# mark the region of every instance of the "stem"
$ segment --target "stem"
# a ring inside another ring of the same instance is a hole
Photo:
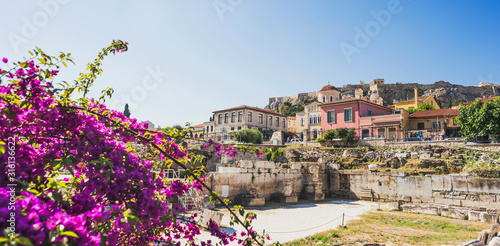
[[[162,149],[150,139],[143,136],[138,133],[130,128],[126,127],[122,124],[100,113],[94,112],[90,110],[80,107],[75,106],[71,106],[57,105],[60,107],[64,107],[64,108],[81,110],[91,114],[93,114],[103,118],[113,123],[112,125],[117,125],[139,138],[147,142],[159,151],[165,156],[176,164],[185,169],[189,171],[189,176],[193,177],[197,181],[201,183],[203,187],[207,189],[211,194],[216,194],[208,185],[197,177],[188,167],[172,157]],[[249,228],[242,222],[237,214],[225,203],[223,199],[216,195],[217,200],[222,203],[227,210],[231,213],[236,220],[236,222],[244,227],[247,232],[250,232]],[[265,244],[256,240],[257,243],[262,246]]]

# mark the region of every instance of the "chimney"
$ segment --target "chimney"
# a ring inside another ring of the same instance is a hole
[[[414,87],[414,92],[415,96],[414,98],[415,102],[413,103],[415,103],[414,107],[415,109],[418,108],[418,88],[416,87]]]

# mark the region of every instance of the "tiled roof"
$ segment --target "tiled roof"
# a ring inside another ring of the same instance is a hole
[[[200,128],[204,127],[204,124],[199,124],[191,127],[195,128]]]
[[[498,96],[496,97],[490,97],[481,99],[482,102],[485,102],[489,100],[492,100],[498,97]],[[461,104],[463,105],[469,105],[475,102],[476,101],[469,101],[471,102],[465,102]]]
[[[259,108],[258,107],[254,107],[245,105],[240,105],[242,106],[239,106],[231,108],[221,110],[213,111],[213,113],[228,111],[241,109],[245,109],[245,108],[253,110],[262,112],[267,113],[273,114],[281,116],[286,117],[286,116],[277,112],[271,110]]]
[[[323,86],[320,90],[320,91],[333,90],[337,90],[337,88],[331,85],[325,85],[327,86]]]
[[[288,116],[287,119],[294,120],[296,120],[296,117],[294,116]]]
[[[448,116],[454,116],[458,115],[458,111],[457,109],[447,108],[447,109],[427,110],[423,111],[419,111],[415,112],[408,117],[412,118],[425,118],[429,117]]]

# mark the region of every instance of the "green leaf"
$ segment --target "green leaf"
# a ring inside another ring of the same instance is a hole
[[[18,237],[14,239],[15,242],[19,244],[25,244],[23,245],[33,246],[33,245],[30,240],[24,237]]]
[[[59,234],[62,236],[68,236],[76,238],[79,238],[77,234],[75,232],[69,231],[64,231]]]

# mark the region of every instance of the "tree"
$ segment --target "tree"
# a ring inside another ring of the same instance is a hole
[[[463,138],[467,140],[474,139],[478,137],[490,135],[497,139],[500,137],[500,97],[483,102],[479,98],[473,103],[469,105],[463,105],[459,107],[459,113],[455,120],[461,127],[459,134]]]
[[[432,105],[428,103],[424,103],[419,106],[419,107],[415,109],[416,108],[412,108],[408,109],[408,113],[411,114],[418,111],[433,110],[437,109]]]
[[[227,203],[213,192],[203,181],[203,170],[192,167],[198,157],[190,155],[173,143],[165,132],[146,129],[146,123],[127,117],[122,113],[107,108],[104,103],[114,90],[106,88],[99,99],[85,97],[98,75],[102,73],[102,61],[107,54],[123,52],[128,49],[127,43],[117,40],[100,52],[97,59],[87,65],[89,73],[82,73],[73,85],[66,82],[54,83],[59,67],[73,61],[69,53],[62,53],[58,56],[49,56],[38,48],[31,53],[30,59],[5,65],[0,71],[0,128],[1,136],[0,147],[0,178],[0,222],[0,230],[7,233],[0,235],[0,242],[11,245],[148,245],[153,240],[160,240],[174,245],[181,237],[190,241],[199,233],[200,226],[193,215],[182,222],[176,219],[186,210],[168,201],[174,196],[181,197],[190,189],[207,189],[211,196],[229,209]],[[230,210],[232,222],[242,224],[248,236],[239,237],[222,233],[213,221],[204,226],[223,243],[237,239],[246,244],[253,242],[264,245],[263,237],[254,232],[249,224],[256,215],[236,207],[241,216]],[[184,169],[191,179],[191,183],[168,180],[165,176],[165,169],[175,164]],[[216,155],[224,154],[235,157],[236,149],[231,146],[224,146],[210,140],[203,148],[213,148]],[[143,145],[149,146],[150,152],[146,155],[138,154],[136,149]],[[10,229],[6,222],[9,218],[15,220],[15,226]],[[259,155],[264,155],[262,151],[249,148]],[[77,97],[73,92],[81,92],[82,97]],[[70,178],[62,179],[61,174],[67,174]],[[8,64],[8,59],[4,57],[3,62]]]
[[[343,142],[347,144],[351,144],[355,142],[356,142],[356,135],[354,129],[355,128],[339,128],[335,129],[327,130],[323,135],[324,140],[342,139]]]
[[[246,128],[242,130],[234,133],[233,132],[234,139],[237,141],[247,143],[262,144],[263,140],[263,135],[259,130],[255,129]]]
[[[454,106],[458,106],[462,104],[463,103],[467,102],[467,100],[463,98],[457,98],[459,99],[455,100],[453,104]]]
[[[129,118],[131,113],[130,114],[128,102],[125,106],[125,109],[123,114],[128,118]]]

